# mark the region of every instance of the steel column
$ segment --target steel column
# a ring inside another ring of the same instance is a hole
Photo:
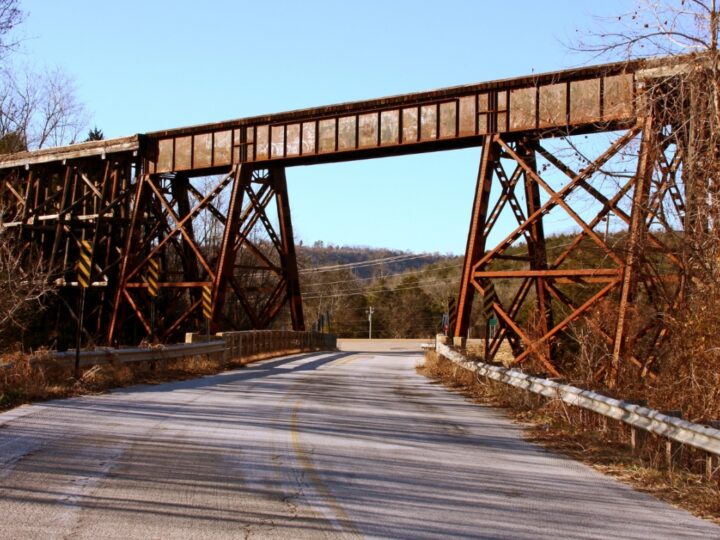
[[[294,331],[305,331],[305,325],[296,256],[286,177],[284,168],[272,168],[271,173],[274,183],[281,236],[282,249],[281,254],[281,261],[286,277],[287,298],[289,303],[292,326]]]
[[[499,157],[499,148],[494,136],[489,135],[484,137],[480,164],[478,174],[464,261],[457,304],[457,317],[455,328],[450,330],[454,337],[466,337],[470,322],[470,318],[475,290],[473,284],[474,267],[484,254],[486,241],[485,225],[491,190],[494,166]]]
[[[641,251],[644,243],[647,223],[648,200],[654,165],[657,139],[652,114],[649,114],[642,123],[643,131],[633,196],[628,243],[626,250],[621,290],[618,308],[617,320],[611,365],[607,379],[608,386],[612,388],[618,383],[620,360],[625,354],[625,349],[628,312],[637,289],[639,268],[641,260]]]

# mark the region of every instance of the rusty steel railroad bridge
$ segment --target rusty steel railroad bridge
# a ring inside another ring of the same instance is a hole
[[[673,204],[681,216],[685,211],[679,174],[683,145],[667,133],[673,131],[644,104],[643,93],[652,83],[675,76],[677,59],[610,64],[176,129],[4,156],[0,160],[3,233],[31,253],[42,254],[53,271],[67,320],[76,318],[75,299],[80,291],[75,269],[83,242],[91,244],[91,275],[84,332],[99,342],[121,344],[132,332],[165,342],[203,326],[203,290],[212,297],[208,314],[213,332],[236,327],[268,328],[282,311],[296,330],[305,329],[285,171],[287,167],[472,147],[482,147],[459,295],[451,318],[453,336],[466,336],[474,295],[484,295],[494,280],[516,284],[513,290],[490,299],[500,327],[488,348],[492,356],[506,339],[518,364],[531,357],[551,375],[561,374],[553,358],[553,341],[568,325],[602,302],[613,304],[615,318],[596,332],[612,347],[615,367],[623,360],[650,374],[656,346],[665,338],[662,326],[644,339],[643,356],[627,338],[627,315],[637,291],[672,287],[671,295],[680,295],[676,256],[655,231],[663,204]],[[548,148],[548,140],[603,135],[604,148],[577,170],[561,155]],[[556,255],[547,254],[543,219],[552,212],[561,212],[575,224],[576,236]],[[634,172],[610,190],[594,183],[604,167],[630,147],[635,147]],[[493,247],[487,242],[502,212],[510,212],[518,224]],[[625,228],[622,246],[612,245],[600,231],[608,216]],[[585,266],[572,257],[589,242],[601,253],[601,264]],[[532,303],[533,330],[519,323],[522,308]],[[150,265],[159,269],[156,297],[148,293]],[[580,193],[596,205],[576,207],[575,198]],[[525,245],[526,254],[506,254],[510,246]],[[658,256],[664,259],[662,276],[656,272]]]

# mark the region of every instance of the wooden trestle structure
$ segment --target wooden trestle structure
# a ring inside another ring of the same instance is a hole
[[[554,339],[573,322],[604,302],[614,306],[612,323],[595,329],[613,348],[612,371],[624,360],[647,373],[665,331],[652,320],[653,335],[643,337],[643,357],[633,352],[639,343],[627,341],[627,316],[640,286],[651,296],[678,296],[683,286],[674,276],[680,263],[656,229],[668,201],[684,214],[680,169],[682,145],[667,122],[659,120],[643,103],[643,90],[655,81],[675,76],[677,59],[611,64],[165,131],[5,156],[0,161],[3,238],[32,254],[42,254],[53,272],[67,320],[76,318],[74,297],[78,289],[75,269],[81,241],[92,241],[92,272],[85,331],[97,341],[115,344],[145,336],[161,341],[172,340],[185,331],[202,328],[203,290],[211,289],[211,330],[269,327],[287,305],[293,329],[305,329],[285,172],[286,167],[470,147],[482,148],[464,266],[451,333],[465,337],[471,324],[473,298],[494,283],[499,295],[489,299],[500,327],[488,347],[492,356],[507,339],[519,364],[530,358],[550,374],[561,375],[554,358]],[[547,217],[559,213],[572,222],[575,233],[559,253],[549,254],[545,236]],[[558,138],[598,137],[575,153],[596,153],[578,168],[553,147]],[[626,149],[639,146],[631,175],[608,185],[606,166]],[[607,218],[622,226],[622,241],[612,242],[600,231]],[[147,293],[150,261],[159,269],[158,296]],[[601,254],[591,266],[575,256],[590,243]],[[508,223],[504,213],[517,223],[506,232],[496,232]],[[520,320],[533,319],[532,331]]]

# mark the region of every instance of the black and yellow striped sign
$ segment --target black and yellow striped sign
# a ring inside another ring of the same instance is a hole
[[[87,240],[80,241],[80,255],[77,266],[77,276],[80,287],[87,288],[91,285],[92,263],[93,254],[92,251],[92,242]]]
[[[151,258],[148,263],[147,284],[148,282],[148,292],[151,297],[157,297],[159,290],[158,282],[160,270],[160,264],[158,258]]]
[[[458,312],[456,300],[455,298],[450,298],[448,306],[448,332],[453,334],[457,320]]]
[[[493,305],[497,300],[497,296],[493,283],[487,280],[484,287],[483,304],[483,313],[486,319],[490,319],[494,314],[494,310]]]
[[[203,286],[202,291],[202,298],[203,314],[206,319],[211,320],[212,318],[212,286]]]

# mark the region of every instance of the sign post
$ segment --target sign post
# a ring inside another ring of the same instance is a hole
[[[491,317],[494,321],[494,304],[497,300],[497,296],[493,283],[486,279],[485,284],[483,298],[483,314],[486,320],[485,333],[485,337],[484,358],[487,363],[489,360],[489,349],[490,337]]]
[[[209,338],[210,332],[210,324],[212,317],[212,287],[207,285],[202,287],[202,296],[203,314],[206,321],[206,334]]]
[[[86,294],[86,290],[91,285],[92,263],[93,253],[91,241],[84,240],[80,242],[80,254],[77,265],[77,275],[78,283],[81,289],[80,293],[78,315],[77,320],[78,320],[76,340],[76,350],[74,372],[75,379],[80,379],[80,354]]]
[[[160,270],[160,265],[159,261],[155,256],[149,260],[148,272],[147,275],[148,293],[151,298],[151,310],[150,314],[151,340],[155,342],[156,312],[156,301],[159,291],[159,287],[158,282]]]
[[[455,297],[451,297],[448,302],[448,317],[447,324],[446,335],[454,335],[454,331],[457,320],[457,305]]]

